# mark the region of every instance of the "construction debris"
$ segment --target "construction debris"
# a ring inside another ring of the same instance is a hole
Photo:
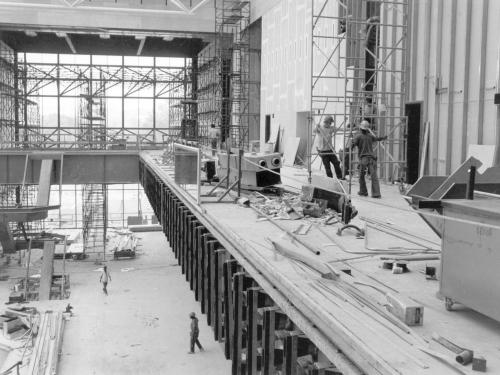
[[[447,339],[435,333],[432,335],[432,339],[456,354],[456,360],[459,364],[466,365],[473,361],[474,353],[472,350],[463,348],[459,346]]]
[[[250,198],[251,204],[264,214],[272,218],[287,220],[305,219],[311,222],[324,224],[327,220],[331,221],[338,216],[333,209],[327,208],[327,202],[322,199],[316,199],[311,202],[304,200],[302,196],[285,192],[282,196],[271,199],[259,193],[254,193]]]

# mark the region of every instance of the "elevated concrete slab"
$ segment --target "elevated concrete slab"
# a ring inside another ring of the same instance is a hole
[[[139,172],[138,151],[111,150],[107,151],[86,151],[66,151],[58,152],[59,160],[54,160],[50,181],[51,184],[70,184],[101,183],[118,184],[137,183],[139,179]],[[53,151],[38,151],[34,152],[22,151],[5,151],[0,153],[0,184],[22,184],[24,179],[26,184],[40,184],[40,169],[43,161],[49,158],[56,159]],[[24,173],[27,154],[29,156],[25,178]],[[62,165],[62,181],[60,174]]]

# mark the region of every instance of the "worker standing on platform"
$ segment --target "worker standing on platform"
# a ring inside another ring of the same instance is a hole
[[[208,131],[208,137],[210,141],[212,156],[215,156],[215,154],[218,148],[219,132],[217,128],[216,129],[215,124],[212,123],[210,128]]]
[[[198,319],[193,311],[189,315],[191,320],[190,343],[190,350],[187,354],[194,354],[195,344],[197,345],[200,351],[204,350],[198,339],[199,335],[199,332]]]
[[[324,120],[322,125],[318,124],[316,127],[316,132],[319,138],[317,148],[318,153],[322,160],[326,173],[328,177],[333,177],[333,176],[330,164],[333,164],[337,178],[342,180],[342,172],[339,160],[335,152],[334,148],[332,144],[332,137],[336,129],[332,126],[333,120],[333,116],[326,116]]]
[[[387,136],[379,137],[375,136],[369,127],[369,121],[363,120],[360,125],[360,132],[353,140],[351,148],[357,147],[358,151],[360,167],[360,174],[359,181],[360,189],[358,193],[361,196],[368,196],[368,193],[366,185],[365,177],[367,170],[371,177],[372,197],[375,198],[381,198],[380,187],[377,172],[377,158],[373,150],[373,143],[379,141],[387,139]]]
[[[111,277],[109,271],[107,270],[107,266],[104,266],[103,269],[102,273],[100,277],[100,282],[102,282],[103,286],[103,292],[107,295],[108,295],[107,288],[107,283],[111,281]]]

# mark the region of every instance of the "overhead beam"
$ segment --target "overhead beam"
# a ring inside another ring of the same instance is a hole
[[[178,0],[171,0],[172,3],[181,9],[185,13],[190,13],[190,11],[183,3]]]
[[[38,27],[47,28],[48,24],[55,28],[68,28],[72,30],[93,28],[103,30],[119,30],[149,31],[160,34],[180,32],[195,33],[214,33],[214,10],[201,0],[190,8],[178,0],[174,2],[170,0],[167,6],[158,6],[158,2],[143,2],[143,5],[139,0],[129,1],[119,1],[115,4],[111,1],[102,2],[93,1],[75,2],[75,0],[68,0],[64,2],[49,0],[28,0],[18,1],[0,0],[0,25],[2,29],[11,25],[24,25],[31,29]],[[196,13],[191,12],[196,6]],[[71,32],[72,38],[75,33]]]
[[[67,33],[63,32],[56,32],[57,37],[62,38],[64,38],[68,46],[74,55],[75,54],[77,53],[75,48],[70,38]]]
[[[140,41],[137,52],[137,56],[139,56],[143,53],[142,52],[146,39],[146,37],[142,37],[138,38],[136,36],[136,39],[140,40]]]
[[[75,48],[69,36],[66,34],[64,38],[65,38],[66,42],[74,55],[75,54],[77,53]]]
[[[137,151],[131,150],[107,150],[103,151],[94,150],[90,151],[36,151],[32,152],[14,151],[0,151],[0,184],[23,184],[39,184],[40,165],[43,159],[54,159],[54,172],[51,178],[51,184],[74,184],[97,183],[116,184],[139,183],[139,156]],[[61,154],[64,160],[62,171],[62,177],[60,172],[62,161]],[[26,155],[29,156],[25,174]]]
[[[186,7],[181,4],[179,7],[183,10],[156,9],[150,8],[115,7],[99,6],[92,6],[78,7],[79,10],[100,11],[125,12],[148,13],[156,13],[179,14],[188,13],[189,11]],[[60,9],[75,8],[75,6],[71,6],[67,1],[62,0],[63,4],[41,3],[22,3],[14,1],[1,1],[0,6],[5,7],[10,6],[27,8],[56,9]],[[174,4],[179,5],[175,1]],[[78,2],[77,5],[82,3]]]
[[[195,6],[190,10],[190,13],[193,13],[198,9],[209,2],[209,0],[203,0],[201,1]]]

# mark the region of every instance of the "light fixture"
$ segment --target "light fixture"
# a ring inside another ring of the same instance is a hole
[[[32,37],[36,37],[37,35],[37,33],[35,31],[31,30],[25,30],[25,34],[28,36]]]
[[[99,34],[99,37],[102,39],[110,39],[111,35],[109,34]]]
[[[164,36],[163,39],[164,41],[169,42],[173,40],[174,38],[174,36],[170,35],[166,36]]]

